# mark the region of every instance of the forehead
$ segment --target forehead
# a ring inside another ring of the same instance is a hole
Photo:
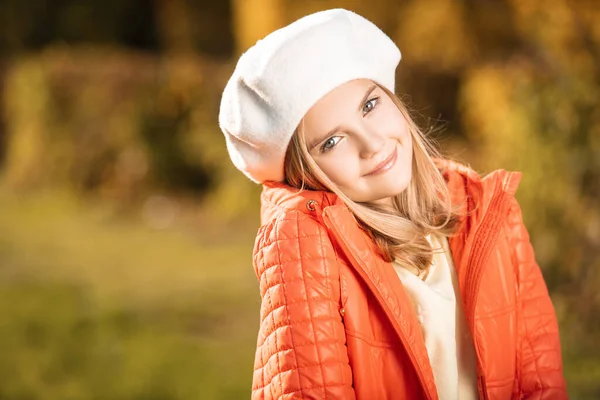
[[[344,122],[346,116],[359,110],[360,103],[365,93],[375,85],[373,81],[366,79],[357,79],[345,83],[333,89],[316,102],[306,114],[303,120],[306,135],[324,133],[322,130]]]
[[[375,83],[373,81],[366,79],[359,79],[350,81],[338,86],[326,94],[313,105],[307,113],[307,117],[315,111],[321,106],[335,103],[336,105],[345,103],[349,101],[356,103],[356,95],[359,101],[363,94],[364,95],[365,91],[372,87]]]

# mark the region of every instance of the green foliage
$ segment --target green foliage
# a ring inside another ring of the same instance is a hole
[[[212,331],[217,324],[204,316],[202,310],[189,310],[183,314],[157,308],[144,312],[122,309],[100,312],[90,304],[83,291],[62,284],[44,283],[15,284],[1,287],[3,324],[0,328],[2,358],[0,362],[0,397],[10,399],[28,398],[87,399],[171,399],[218,398],[227,391],[247,393],[251,374],[251,339],[236,345],[236,338],[229,335],[228,344],[216,342],[216,333]]]
[[[16,190],[57,186],[68,186],[80,192],[107,198],[125,205],[138,203],[154,191],[182,192],[201,197],[218,214],[229,217],[245,212],[255,204],[259,188],[234,169],[228,157],[223,136],[217,125],[218,102],[229,68],[192,56],[173,57],[166,59],[117,52],[113,50],[52,48],[38,56],[26,57],[13,63],[7,73],[4,94],[8,140],[7,153],[3,174],[6,182]]]
[[[149,230],[134,220],[116,222],[101,208],[84,207],[70,196],[52,194],[24,200],[0,192],[0,203],[5,213],[0,214],[0,224],[15,227],[11,232],[0,232],[0,311],[2,318],[0,325],[0,399],[234,399],[248,396],[250,384],[258,317],[257,283],[250,265],[251,243],[246,235],[243,245],[202,246],[177,231],[159,232]],[[199,238],[209,238],[210,232],[200,232]]]

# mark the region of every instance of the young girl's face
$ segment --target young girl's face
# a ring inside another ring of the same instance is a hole
[[[362,79],[348,82],[336,88],[323,97],[309,110],[304,119],[304,132],[309,152],[317,164],[333,183],[354,202],[369,202],[388,203],[391,197],[398,194],[407,188],[412,174],[412,141],[407,122],[403,115],[387,94],[370,80]]]

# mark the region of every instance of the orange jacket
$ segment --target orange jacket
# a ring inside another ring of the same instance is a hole
[[[435,384],[421,330],[409,298],[392,266],[377,255],[375,244],[359,227],[345,205],[333,193],[295,190],[282,184],[266,183],[262,195],[262,224],[255,243],[254,266],[259,281],[262,301],[252,389],[252,399],[438,399]],[[457,272],[462,302],[476,349],[479,393],[481,399],[567,399],[555,313],[523,223],[520,208],[514,197],[521,174],[499,170],[481,179],[471,170],[459,164],[441,160],[439,165],[455,201],[465,205],[468,211],[457,235],[450,238],[449,242]]]

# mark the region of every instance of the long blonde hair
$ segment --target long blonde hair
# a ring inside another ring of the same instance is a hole
[[[457,231],[459,218],[458,208],[452,204],[450,194],[442,175],[434,163],[433,158],[440,158],[438,151],[421,131],[410,116],[407,109],[399,98],[384,87],[379,86],[387,93],[406,119],[413,142],[412,177],[407,188],[393,198],[393,208],[386,208],[375,204],[354,202],[335,185],[318,166],[308,151],[301,123],[292,138],[287,150],[284,163],[285,183],[298,189],[331,191],[338,195],[347,206],[362,227],[376,243],[385,261],[395,261],[402,265],[419,273],[427,270],[432,261],[433,251],[425,236],[429,234],[440,236],[449,236]]]

